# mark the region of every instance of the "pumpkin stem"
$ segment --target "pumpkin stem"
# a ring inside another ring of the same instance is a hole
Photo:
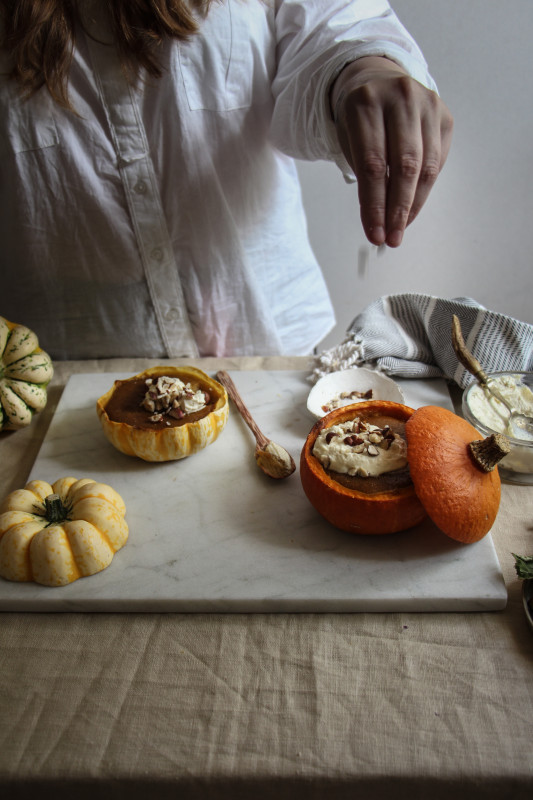
[[[45,507],[45,515],[50,525],[62,522],[67,519],[70,511],[70,508],[64,504],[58,494],[50,494],[44,499]]]
[[[501,434],[493,434],[484,439],[472,441],[468,446],[469,451],[476,466],[484,472],[488,472],[492,471],[500,460],[511,451],[507,438]]]

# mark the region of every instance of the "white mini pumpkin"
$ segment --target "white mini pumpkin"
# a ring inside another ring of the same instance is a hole
[[[30,581],[50,586],[65,585],[85,576],[94,574],[108,567],[116,551],[123,547],[127,540],[129,531],[125,518],[125,505],[121,497],[111,486],[86,478],[65,477],[58,480],[52,485],[42,480],[33,480],[23,488],[11,492],[0,506],[0,576],[11,581],[23,582]]]

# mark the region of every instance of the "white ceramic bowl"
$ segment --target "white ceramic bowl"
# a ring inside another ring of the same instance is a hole
[[[462,411],[465,418],[485,437],[495,433],[503,433],[507,436],[511,450],[499,463],[498,467],[501,478],[508,482],[525,485],[533,485],[533,440],[520,439],[509,436],[505,430],[505,426],[500,426],[494,423],[490,425],[481,421],[471,407],[471,399],[474,392],[479,394],[480,390],[477,383],[473,383],[463,392],[462,403]],[[521,383],[527,386],[533,391],[533,372],[516,372],[494,372],[488,374],[489,380],[507,375],[518,376]]]
[[[307,409],[315,419],[319,419],[334,408],[368,400],[383,400],[405,404],[404,396],[400,388],[391,378],[380,372],[361,367],[330,373],[319,379],[309,393],[307,404]],[[353,392],[364,394],[371,391],[371,396],[342,397],[342,395],[349,395]]]

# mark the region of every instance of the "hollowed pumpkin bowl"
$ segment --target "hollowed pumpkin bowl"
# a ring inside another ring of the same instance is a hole
[[[371,423],[373,417],[387,417],[405,424],[413,413],[413,409],[405,405],[388,401],[367,401],[339,408],[326,415],[315,424],[308,435],[301,454],[300,475],[303,489],[309,501],[322,516],[339,529],[360,534],[389,534],[410,528],[422,521],[426,514],[412,484],[370,494],[343,486],[332,477],[313,454],[313,448],[317,438],[322,430],[358,417]]]
[[[228,397],[224,387],[201,370],[190,366],[156,366],[123,381],[119,380],[101,397],[97,401],[96,410],[105,435],[112,445],[123,453],[151,462],[160,462],[183,459],[203,449],[216,440],[223,430],[228,419],[229,409]],[[183,418],[178,424],[164,425],[137,425],[111,418],[107,408],[118,389],[126,384],[151,379],[155,380],[163,376],[177,378],[196,387],[209,394],[209,404],[203,411]]]

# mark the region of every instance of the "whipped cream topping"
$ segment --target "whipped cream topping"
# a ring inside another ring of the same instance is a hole
[[[353,420],[343,422],[322,430],[317,438],[313,448],[313,454],[326,469],[353,476],[372,477],[403,468],[407,465],[407,446],[405,440],[388,427],[381,428],[364,421],[358,417]]]
[[[533,437],[525,430],[512,423],[508,409],[496,398],[487,394],[480,385],[473,385],[468,394],[468,406],[475,420],[490,429],[509,436],[515,440],[511,445],[511,452],[500,461],[500,467],[516,472],[528,474],[533,473]],[[530,387],[521,382],[521,375],[509,374],[490,379],[490,385],[494,387],[510,405],[520,413],[529,416],[533,416],[533,392]]]
[[[472,414],[480,423],[497,432],[506,434],[514,438],[533,441],[533,437],[523,430],[511,424],[509,410],[495,396],[485,392],[481,386],[475,384],[469,391],[468,404]],[[508,402],[511,407],[521,414],[533,417],[533,392],[530,387],[521,382],[521,376],[510,374],[490,379],[488,389],[492,388]]]

